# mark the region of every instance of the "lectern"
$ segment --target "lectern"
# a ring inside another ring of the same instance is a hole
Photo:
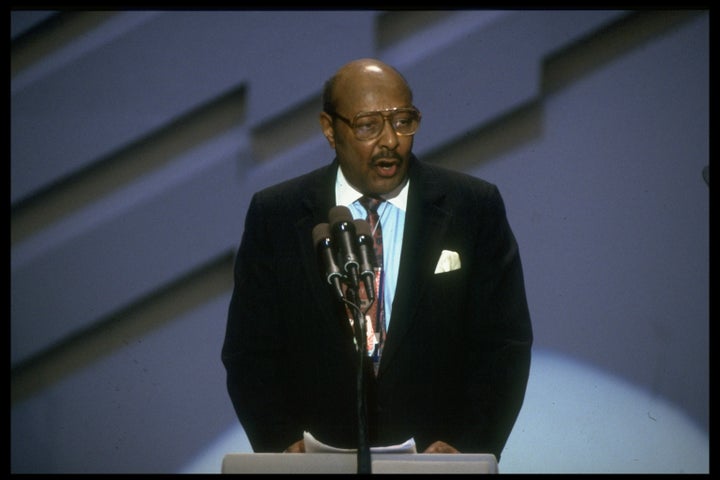
[[[233,474],[256,474],[260,473],[273,474],[357,474],[357,455],[353,453],[231,453],[224,456],[222,464],[222,473]],[[480,473],[493,474],[498,473],[498,465],[494,454],[439,454],[373,453],[371,457],[372,473],[385,474],[395,473],[402,474],[472,474]]]

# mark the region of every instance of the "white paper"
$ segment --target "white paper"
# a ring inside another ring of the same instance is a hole
[[[356,449],[347,449],[334,447],[323,443],[314,438],[309,432],[305,431],[303,436],[306,453],[352,453],[356,452]],[[401,444],[395,445],[370,448],[371,453],[417,453],[414,438],[411,438]]]

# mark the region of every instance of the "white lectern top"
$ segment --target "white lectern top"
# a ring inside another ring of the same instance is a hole
[[[350,474],[357,473],[357,455],[353,453],[232,453],[224,455],[221,473],[234,474],[254,473],[317,474],[329,474],[333,473]],[[493,474],[498,473],[498,466],[495,456],[491,454],[403,454],[377,453],[371,455],[372,473],[423,473],[427,474],[434,473],[459,474],[480,473]]]

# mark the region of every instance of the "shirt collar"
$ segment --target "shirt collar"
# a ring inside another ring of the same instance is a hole
[[[349,206],[364,195],[355,189],[347,180],[344,175],[339,165],[337,172],[335,188],[336,198],[336,205],[342,205]],[[384,199],[396,207],[404,211],[406,210],[409,183],[409,178],[394,190],[381,196]]]

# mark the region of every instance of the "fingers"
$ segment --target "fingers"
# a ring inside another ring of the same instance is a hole
[[[423,453],[435,453],[452,454],[461,453],[452,446],[442,441],[436,441],[427,447]]]
[[[285,453],[305,453],[305,449],[304,440],[302,440],[302,439],[298,441],[289,446],[284,452]]]
[[[436,441],[428,446],[423,453],[446,454],[456,454],[460,452],[452,446],[442,441]],[[289,446],[283,453],[305,453],[305,449],[304,440],[301,439]]]

